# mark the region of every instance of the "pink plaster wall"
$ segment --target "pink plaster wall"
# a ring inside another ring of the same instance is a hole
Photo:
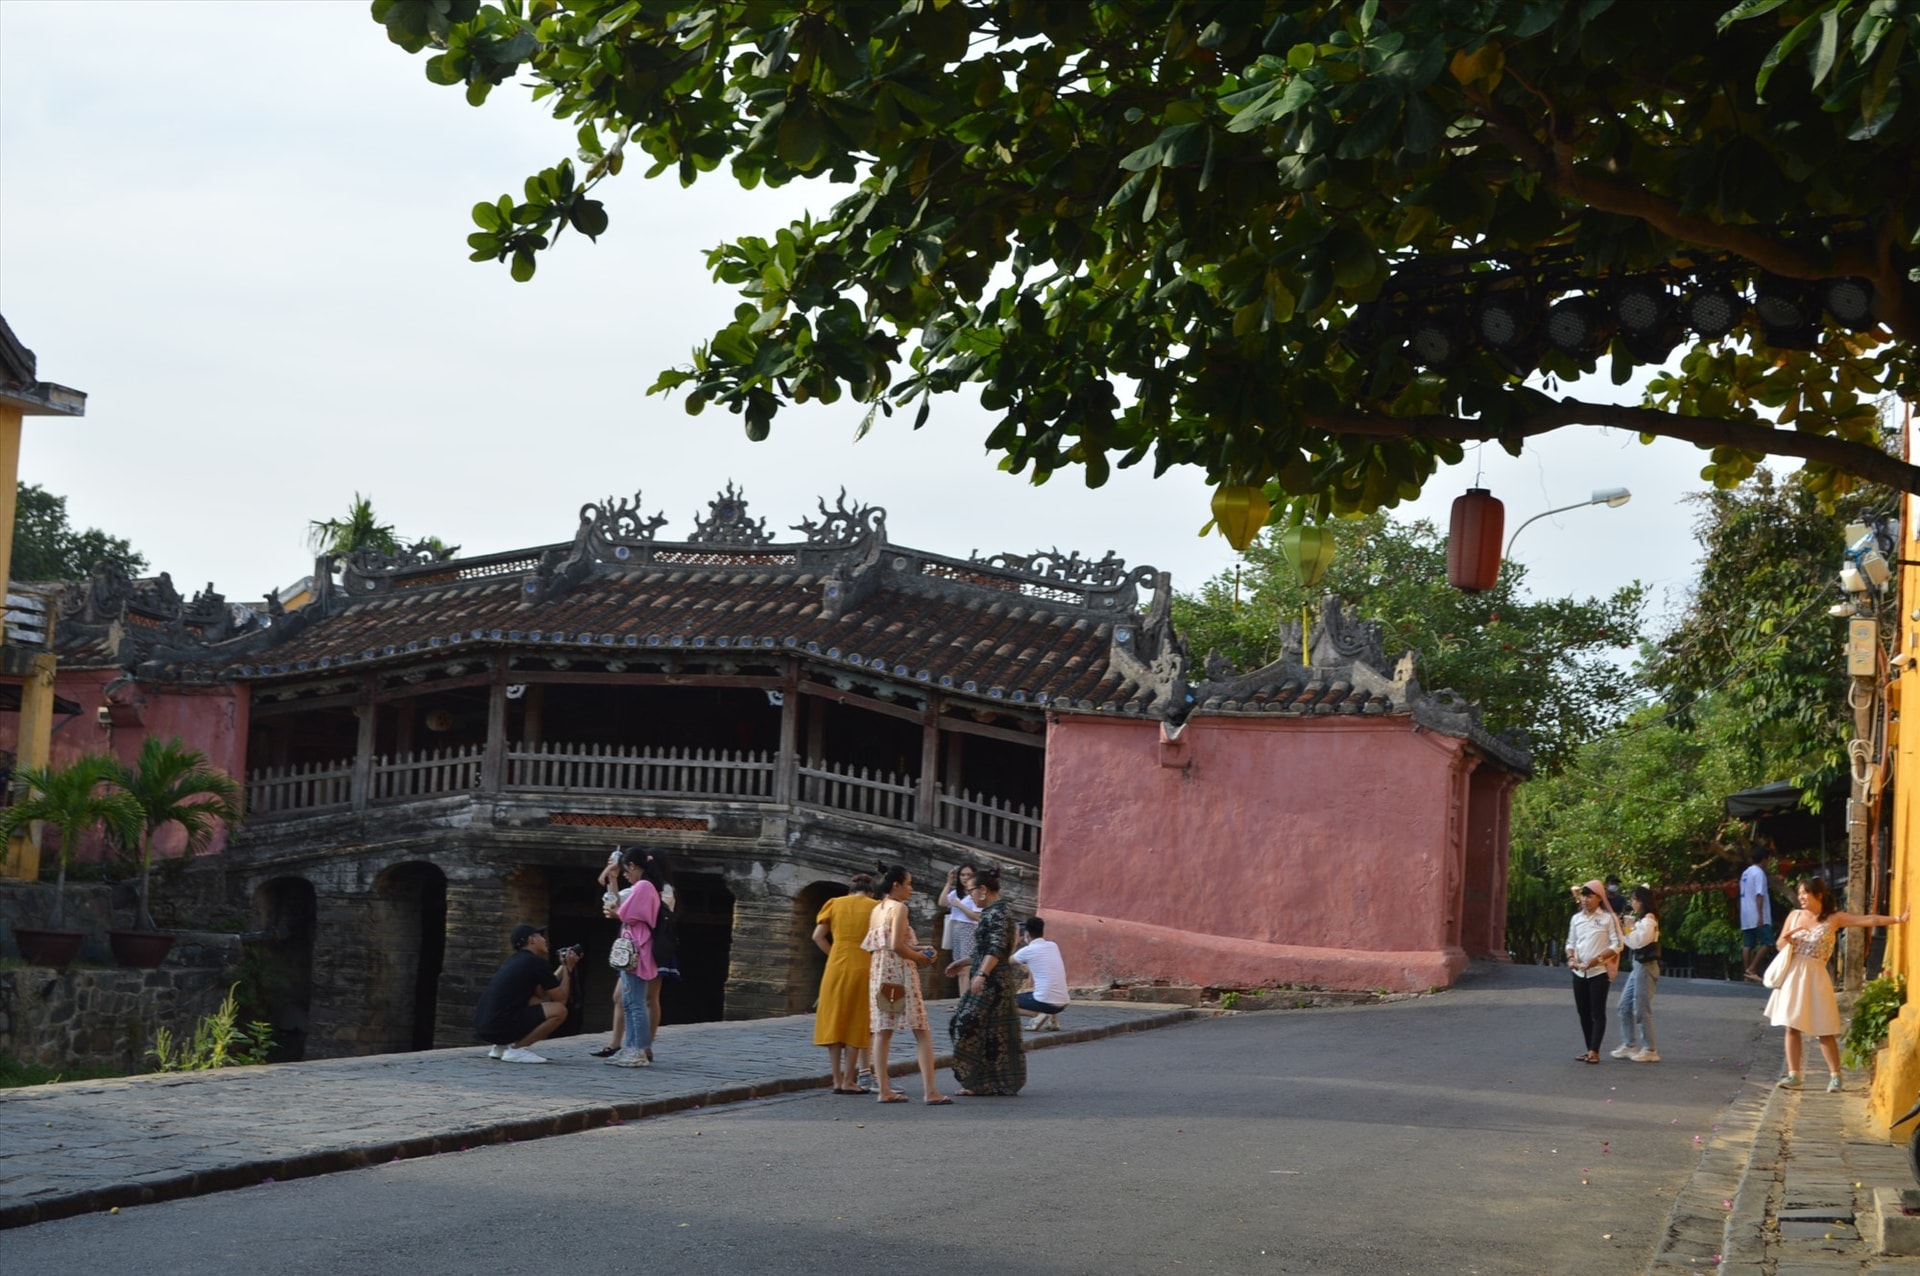
[[[218,686],[206,688],[162,688],[138,684],[117,689],[112,697],[119,725],[103,726],[97,720],[97,709],[108,703],[103,688],[121,675],[117,670],[60,670],[56,673],[56,695],[82,707],[79,716],[55,716],[50,752],[51,765],[62,766],[88,753],[108,752],[131,764],[148,736],[166,739],[177,736],[207,755],[209,763],[244,783],[249,692],[246,686]],[[171,825],[155,836],[156,857],[176,857],[184,847],[184,833]],[[20,716],[0,712],[0,749],[15,750]],[[105,853],[97,833],[82,846],[79,859],[96,860]],[[206,853],[218,853],[225,846],[225,834],[218,834]]]
[[[1039,905],[1078,982],[1159,980],[1230,988],[1290,983],[1341,988],[1422,989],[1450,984],[1468,962],[1461,935],[1468,834],[1473,773],[1480,760],[1462,741],[1417,729],[1407,718],[1265,719],[1192,718],[1176,741],[1165,741],[1159,724],[1061,715],[1050,722]]]

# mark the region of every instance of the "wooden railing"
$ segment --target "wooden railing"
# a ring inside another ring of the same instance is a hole
[[[512,791],[650,795],[676,797],[713,797],[744,801],[772,801],[775,783],[775,755],[767,752],[684,748],[657,748],[537,743],[508,745],[505,788]]]
[[[404,801],[424,797],[471,792],[480,788],[484,745],[467,745],[404,752],[391,757],[376,755],[372,769],[372,800],[380,802]]]
[[[884,773],[879,770],[816,760],[798,767],[800,803],[911,825],[916,818],[919,783],[910,777]]]
[[[508,744],[502,789],[509,792],[580,794],[771,802],[777,787],[777,755],[768,752],[541,743]],[[936,785],[932,813],[920,811],[920,784],[914,777],[816,759],[798,766],[795,803],[910,827],[930,813],[932,832],[987,847],[1035,857],[1040,850],[1041,817],[1033,807],[966,790],[950,792]],[[482,791],[484,746],[466,745],[375,757],[371,768],[369,802],[385,804]],[[345,760],[256,770],[248,774],[248,814],[257,818],[352,809],[353,762]]]
[[[248,773],[247,813],[255,817],[297,812],[316,813],[351,807],[353,760],[301,764],[263,768]]]
[[[937,791],[935,827],[941,832],[967,840],[1032,855],[1039,854],[1041,819],[1032,807],[963,790],[957,796],[943,791]]]

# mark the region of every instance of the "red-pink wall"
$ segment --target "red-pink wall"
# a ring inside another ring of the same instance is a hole
[[[51,765],[62,766],[88,753],[109,752],[131,765],[148,736],[164,739],[178,736],[189,746],[201,750],[213,766],[244,782],[249,694],[246,686],[178,688],[136,684],[117,687],[112,697],[117,725],[102,725],[96,711],[109,703],[104,688],[121,677],[118,670],[62,670],[56,672],[56,696],[79,705],[79,715],[55,715],[50,751]],[[160,858],[178,855],[185,845],[184,832],[171,825],[156,834],[155,851]],[[0,749],[16,750],[19,721],[18,713],[0,713]],[[100,836],[95,834],[82,846],[79,859],[94,860],[104,854]],[[218,834],[206,853],[216,853],[225,847],[225,834]]]
[[[1163,980],[1221,988],[1283,984],[1409,990],[1448,985],[1467,964],[1462,938],[1466,843],[1470,821],[1471,775],[1480,761],[1461,740],[1417,729],[1408,718],[1194,719],[1170,742],[1157,723],[1059,715],[1049,726],[1039,909],[1066,955],[1075,982]],[[1482,911],[1475,946],[1485,942],[1487,919]]]

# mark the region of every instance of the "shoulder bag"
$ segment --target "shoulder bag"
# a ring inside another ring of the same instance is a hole
[[[1781,949],[1762,974],[1762,984],[1769,989],[1777,989],[1782,986],[1793,964],[1796,955],[1791,943],[1786,947]]]
[[[612,969],[624,972],[632,970],[637,959],[636,947],[631,938],[623,934],[614,940],[607,962]]]

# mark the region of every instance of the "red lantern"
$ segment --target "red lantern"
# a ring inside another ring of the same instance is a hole
[[[1501,561],[1504,526],[1504,506],[1487,489],[1471,488],[1452,504],[1447,557],[1448,584],[1465,592],[1476,593],[1492,588],[1497,580]]]

